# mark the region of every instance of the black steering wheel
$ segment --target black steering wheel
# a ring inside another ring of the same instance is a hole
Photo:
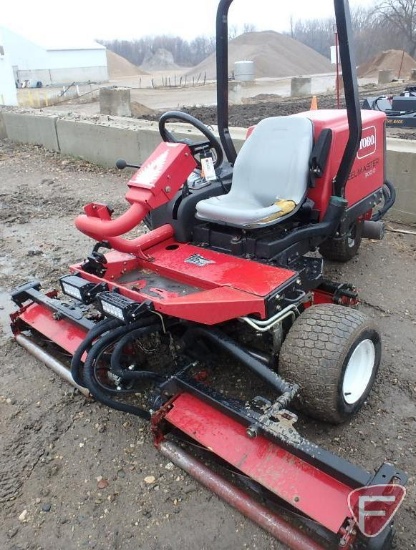
[[[214,157],[214,168],[216,168],[222,164],[223,160],[223,151],[220,142],[208,127],[194,117],[186,113],[179,111],[168,111],[161,116],[159,120],[159,131],[163,141],[174,143],[186,143],[190,148],[199,168],[201,168],[201,163],[198,157],[200,154],[209,150],[213,150],[215,154]],[[170,132],[166,128],[166,123],[169,121],[176,121],[174,120],[190,124],[202,133],[207,139],[207,141],[193,142],[186,139],[178,139]]]

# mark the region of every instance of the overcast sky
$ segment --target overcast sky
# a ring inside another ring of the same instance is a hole
[[[200,35],[213,36],[215,32],[215,16],[218,0],[88,0],[72,0],[68,2],[59,2],[55,0],[2,0],[0,11],[0,24],[26,36],[42,38],[42,42],[56,42],[60,39],[67,41],[68,37],[83,39],[124,39],[129,40],[148,35],[164,34],[177,35],[188,40]],[[237,25],[241,30],[244,23],[254,24],[257,30],[275,30],[279,32],[289,30],[291,16],[294,20],[331,17],[333,13],[333,2],[329,0],[234,0],[229,13],[229,25]],[[372,0],[350,0],[351,7],[374,4]]]

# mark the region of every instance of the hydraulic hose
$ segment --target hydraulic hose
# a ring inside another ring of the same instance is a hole
[[[132,414],[146,420],[150,420],[150,412],[138,407],[116,401],[110,398],[107,393],[96,383],[94,369],[96,360],[105,349],[122,337],[138,328],[146,329],[147,327],[142,325],[147,320],[143,319],[130,325],[126,325],[118,328],[101,337],[91,348],[87,356],[84,366],[84,376],[86,386],[96,400],[113,409]],[[154,379],[154,377],[144,375],[140,378]],[[156,330],[156,325],[152,325],[152,330]]]
[[[396,199],[396,190],[393,184],[389,180],[385,180],[383,187],[383,193],[385,201],[383,207],[372,215],[371,221],[377,221],[381,219],[386,213],[394,204]]]
[[[140,319],[131,325],[126,325],[121,321],[117,319],[108,319],[108,318],[99,322],[90,330],[85,338],[75,352],[71,361],[71,374],[75,382],[79,385],[85,387],[82,374],[82,357],[84,353],[89,351],[95,340],[97,340],[107,332],[118,335],[117,337],[124,335],[128,331],[144,326],[150,320],[147,318]],[[121,331],[116,329],[122,329]]]
[[[155,324],[145,327],[136,329],[128,333],[120,339],[115,346],[111,356],[111,372],[123,380],[134,380],[147,379],[161,382],[165,380],[163,376],[151,371],[131,371],[121,367],[121,357],[125,346],[130,343],[130,341],[147,334],[153,333],[160,328],[159,324]]]
[[[85,384],[81,373],[82,365],[81,359],[84,353],[89,351],[94,341],[105,333],[122,325],[122,321],[115,319],[109,319],[107,318],[98,322],[88,333],[85,339],[81,343],[73,355],[71,362],[71,374],[75,382],[79,385],[85,387]]]

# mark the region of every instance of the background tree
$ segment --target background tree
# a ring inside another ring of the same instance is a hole
[[[398,34],[402,42],[403,46],[413,58],[416,51],[416,0],[384,0],[375,6],[374,13],[381,27],[394,34]]]

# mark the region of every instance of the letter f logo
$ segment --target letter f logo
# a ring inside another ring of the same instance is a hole
[[[352,491],[348,496],[348,506],[360,531],[367,537],[375,537],[384,529],[391,520],[405,497],[406,491],[403,486],[394,484],[386,484],[363,487]]]

